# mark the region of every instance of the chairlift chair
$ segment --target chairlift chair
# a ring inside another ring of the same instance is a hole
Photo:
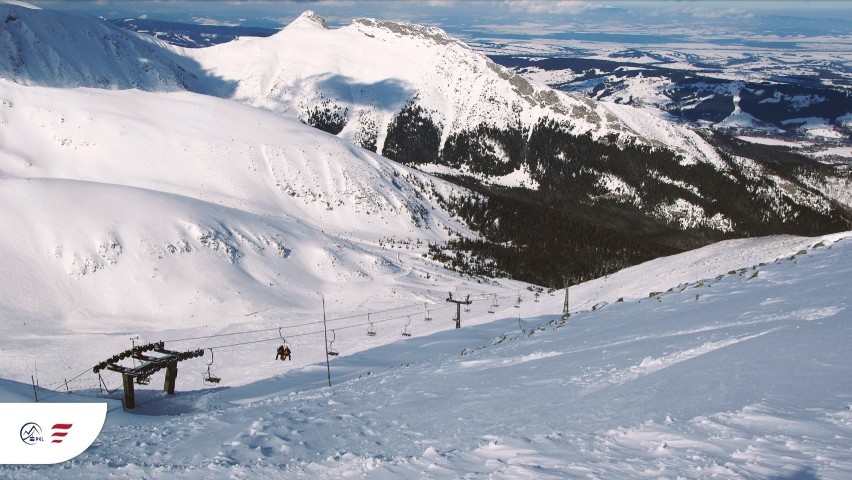
[[[216,376],[211,373],[210,368],[214,361],[213,353],[213,349],[210,347],[211,359],[207,366],[207,370],[205,374],[203,374],[203,380],[205,384],[210,385],[214,385],[218,384],[222,379]]]
[[[493,296],[493,300],[490,306],[489,305],[488,313],[492,314],[495,313],[497,307],[499,306],[496,299],[496,294]]]
[[[368,336],[376,336],[376,330],[372,321],[371,322],[369,315],[370,315],[368,312],[368,321],[370,326],[369,327],[367,333]]]
[[[137,376],[135,380],[136,383],[140,385],[148,385],[150,382],[150,375],[145,375],[147,376]]]
[[[410,337],[413,335],[408,331],[408,327],[410,324],[411,323],[410,316],[408,316],[408,321],[404,327],[403,331],[402,332],[402,336],[406,337]]]
[[[336,339],[336,335],[335,330],[331,330],[331,332],[333,336],[331,340],[329,342],[327,348],[327,355],[332,356],[338,356],[339,352],[333,349],[333,343]]]

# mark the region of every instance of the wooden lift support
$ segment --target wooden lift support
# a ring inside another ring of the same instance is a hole
[[[451,291],[448,296],[450,297],[445,301],[455,303],[457,306],[457,311],[455,319],[455,328],[460,330],[461,326],[461,305],[469,305],[472,303],[469,299],[469,295],[463,300],[453,299]]]
[[[193,351],[181,352],[164,349],[164,342],[160,342],[137,346],[109,358],[93,367],[93,372],[97,373],[101,370],[105,369],[117,372],[122,374],[122,378],[124,397],[124,407],[129,410],[135,409],[135,396],[134,383],[145,384],[149,381],[151,375],[160,370],[165,368],[164,392],[169,395],[174,395],[177,372],[177,362],[203,356],[205,351],[201,349]],[[122,366],[117,363],[125,358],[133,358],[142,362],[139,366],[132,368]],[[161,355],[157,356],[146,355],[145,352],[154,352]]]

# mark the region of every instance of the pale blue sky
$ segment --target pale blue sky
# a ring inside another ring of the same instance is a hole
[[[405,1],[305,0],[300,1],[218,0],[171,1],[123,0],[81,1],[77,0],[30,0],[33,4],[46,8],[78,12],[111,18],[142,17],[191,23],[213,23],[280,28],[306,9],[315,10],[333,26],[347,24],[354,18],[365,16],[437,26],[470,39],[482,35],[522,35],[557,34],[567,32],[594,32],[612,34],[648,35],[676,33],[703,35],[782,37],[829,35],[836,36],[852,36],[852,1],[777,1],[631,0],[461,0]]]

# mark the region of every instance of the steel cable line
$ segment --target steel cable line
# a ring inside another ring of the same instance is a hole
[[[204,335],[166,340],[171,343],[178,343],[191,341],[233,336],[249,335],[259,333],[284,329],[290,329],[314,325],[318,325],[323,322],[318,320],[298,324],[253,330]],[[424,302],[418,302],[365,313],[359,313],[328,319],[327,322],[336,322],[356,318],[408,309],[420,309]],[[69,379],[65,379],[37,387],[58,393],[64,393],[51,387],[60,387],[80,380],[81,377],[92,370],[88,368]],[[373,321],[337,327],[337,329],[342,330],[366,326],[371,324],[384,323],[400,319],[407,318],[410,314],[401,315]],[[227,348],[280,340],[280,336],[221,345],[205,348]],[[508,298],[507,294],[518,291],[516,289],[507,289],[492,293],[482,293],[471,296],[472,299]],[[291,338],[295,338],[323,333],[321,331],[313,331],[297,334],[287,335]],[[431,309],[427,308],[427,313],[440,311],[445,309],[452,308],[452,305],[444,305]],[[254,312],[250,315],[267,311],[272,307]]]
[[[278,330],[279,328],[288,329],[296,328],[305,326],[316,325],[324,323],[320,320],[298,324],[261,329],[241,331],[182,338],[166,340],[167,342],[174,343],[213,338],[242,335]],[[339,321],[366,316],[369,314],[377,314],[410,308],[420,308],[423,302],[418,302],[401,306],[372,312],[355,314],[336,318],[328,319],[327,322],[332,322]],[[448,306],[434,308],[432,311],[437,311],[448,307]],[[394,318],[403,318],[401,317],[391,317]],[[340,327],[344,329],[349,327]]]

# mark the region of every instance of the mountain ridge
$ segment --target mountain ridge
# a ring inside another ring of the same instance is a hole
[[[574,269],[569,259],[602,245],[624,245],[618,238],[633,237],[637,244],[654,243],[658,252],[691,248],[733,236],[790,233],[809,235],[849,228],[851,214],[818,190],[822,173],[809,171],[807,165],[766,164],[711,144],[708,135],[669,123],[633,107],[578,99],[523,79],[436,28],[361,18],[348,26],[332,29],[310,11],[274,35],[264,38],[245,38],[203,49],[178,49],[149,38],[145,44],[164,47],[163,72],[192,73],[185,83],[173,82],[162,88],[193,91],[220,97],[305,123],[390,159],[474,188],[478,193],[446,198],[448,209],[457,213],[471,230],[488,234],[474,252],[446,238],[432,247],[438,260],[449,250],[468,259],[485,256],[458,268],[480,269],[472,264],[504,264],[498,270],[537,284],[562,285],[524,266],[532,255],[538,264],[548,260],[530,234],[557,240],[563,252],[556,269],[586,278],[605,264],[619,269],[648,257],[624,258],[624,249],[600,251],[595,268]],[[335,203],[325,186],[295,181],[285,187],[289,193],[316,200],[314,214],[326,217]],[[114,50],[91,58],[79,55],[63,59],[70,65],[92,61],[100,68],[120,72],[114,88],[121,88],[128,62]],[[129,38],[116,27],[92,18],[77,22],[52,16],[68,30],[76,28],[83,32],[117,32],[118,38]],[[549,231],[531,232],[525,218],[511,213],[523,210],[537,216],[556,213],[560,221],[537,223],[549,226]],[[41,13],[19,10],[18,22],[31,22],[47,43],[60,40],[40,23]],[[297,155],[287,155],[288,166],[314,173]],[[233,150],[239,158],[256,158],[256,152]],[[172,136],[168,147],[182,148],[182,139]],[[72,142],[86,134],[75,132],[60,141]],[[87,75],[76,75],[73,81],[93,83]],[[81,49],[102,48],[87,40]],[[183,131],[208,127],[206,120]],[[569,232],[556,232],[556,225],[565,225]],[[344,196],[345,184],[333,195]],[[36,68],[35,73],[46,75],[49,70]]]

